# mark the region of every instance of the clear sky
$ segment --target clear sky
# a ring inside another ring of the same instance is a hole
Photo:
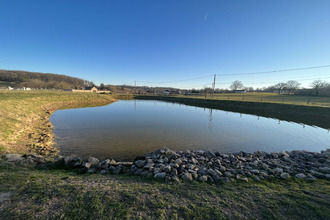
[[[264,74],[236,75],[231,74],[267,71],[315,66],[330,65],[330,0],[324,0],[197,0],[115,0],[0,0],[0,69],[19,70],[64,74],[106,84],[133,84],[136,79],[137,85],[160,86],[169,86],[183,88],[202,88],[213,83],[213,74],[217,74],[217,88],[228,88],[232,81],[241,80],[245,86],[261,87],[296,79],[306,88],[313,79],[330,80],[330,67],[299,71],[280,72]]]

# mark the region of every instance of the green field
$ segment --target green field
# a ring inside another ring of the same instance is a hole
[[[109,104],[115,99],[108,95],[97,94],[93,93],[75,93],[69,92],[47,91],[42,91],[0,91],[0,101],[1,105],[0,112],[0,153],[9,152],[15,152],[24,153],[35,150],[39,153],[46,153],[47,148],[54,150],[52,147],[52,126],[48,119],[52,113],[54,111],[61,108],[69,108]],[[39,151],[43,149],[46,152]]]
[[[320,96],[310,96],[290,95],[286,94],[268,93],[254,92],[256,93],[231,93],[217,94],[211,95],[213,94],[207,94],[206,99],[211,100],[219,100],[253,102],[272,103],[283,104],[298,105],[311,106],[326,107],[330,108],[330,97]],[[205,94],[199,94],[197,95],[170,95],[166,97],[191,98],[205,99]]]

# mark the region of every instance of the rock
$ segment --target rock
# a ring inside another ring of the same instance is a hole
[[[252,172],[251,173],[255,174],[259,174],[261,172],[259,170],[255,169],[254,169],[250,171]]]
[[[157,168],[154,169],[154,174],[161,173],[161,169]]]
[[[165,179],[166,175],[166,173],[164,172],[160,172],[162,173],[156,173],[154,176],[155,179]]]
[[[141,168],[137,169],[136,170],[134,173],[136,175],[141,175],[144,170]]]
[[[145,166],[146,165],[146,161],[144,160],[137,160],[136,162],[135,160],[135,165],[139,168],[141,168]]]
[[[178,172],[176,168],[173,168],[171,174],[173,176],[177,176],[178,174]]]
[[[99,160],[97,158],[91,157],[88,159],[88,163],[92,164],[91,165],[91,166],[95,166],[99,164]]]
[[[91,163],[85,162],[81,165],[85,168],[88,169],[91,167]]]
[[[197,164],[198,164],[198,161],[194,158],[191,159],[192,163]]]
[[[278,167],[274,169],[273,172],[278,173],[276,174],[280,174],[283,173],[283,169]]]
[[[290,175],[288,173],[284,172],[282,172],[280,176],[282,179],[289,179],[290,177]]]
[[[261,165],[262,169],[267,170],[269,169],[269,166],[267,164],[263,163],[261,163]]]
[[[92,174],[96,172],[95,168],[90,168],[90,170],[89,168],[87,172],[90,174]]]
[[[174,183],[180,183],[180,180],[178,176],[172,176],[172,179]]]
[[[171,171],[171,166],[170,165],[166,165],[163,169],[166,173],[170,173]]]
[[[101,169],[99,173],[101,174],[105,174],[107,171],[104,169],[102,169],[102,171]]]
[[[330,168],[328,167],[320,167],[319,170],[320,172],[326,174],[330,174]]]
[[[182,175],[182,179],[186,181],[192,181],[193,180],[192,175],[191,173],[187,172],[186,172]]]
[[[306,177],[306,175],[302,173],[297,174],[295,176],[296,178],[305,179]]]
[[[216,175],[216,172],[212,169],[208,169],[207,172],[210,176]]]
[[[226,172],[224,173],[226,177],[232,177],[234,175],[230,172]]]
[[[257,176],[253,176],[253,179],[256,181],[260,182],[260,178]]]
[[[20,161],[24,159],[22,156],[23,155],[17,154],[7,154],[6,153],[5,158],[7,161],[8,162],[13,162]]]
[[[200,176],[198,179],[203,182],[207,182],[208,179],[206,175],[202,175],[204,176]]]
[[[325,174],[320,173],[318,172],[314,172],[313,174],[316,178],[321,179],[326,179],[326,178]]]
[[[122,166],[117,166],[113,171],[112,173],[114,174],[118,174],[122,173],[123,170]]]
[[[227,177],[221,177],[220,180],[225,183],[231,182],[229,181],[231,180]]]
[[[175,160],[174,163],[178,164],[179,166],[182,162],[183,161],[179,158]]]
[[[226,171],[226,167],[222,166],[219,167],[219,168],[221,172],[225,172]]]
[[[200,169],[197,171],[198,175],[204,176],[202,175],[207,175],[208,174],[206,169]]]
[[[150,169],[152,166],[153,168],[155,164],[153,163],[148,163],[142,168],[146,169]]]

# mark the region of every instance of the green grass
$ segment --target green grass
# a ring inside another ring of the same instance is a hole
[[[5,147],[7,152],[14,152],[25,153],[30,149],[26,146],[35,146],[36,143],[41,142],[40,145],[44,147],[48,147],[52,145],[52,126],[48,120],[53,111],[63,108],[71,108],[89,106],[94,106],[108,104],[116,100],[107,94],[83,93],[62,92],[56,91],[0,91],[0,101],[1,105],[0,112],[0,146]],[[44,136],[40,142],[40,138],[43,134]],[[36,147],[40,149],[40,146]]]
[[[129,175],[79,175],[63,170],[31,170],[19,168],[1,168],[0,169],[0,192],[14,192],[10,202],[5,202],[1,207],[0,218],[7,219],[27,219],[32,218],[43,219],[47,218],[52,219],[191,219],[226,219],[230,218],[249,219],[330,219],[330,186],[329,181],[321,180],[310,182],[294,179],[288,181],[284,180],[263,181],[259,183],[253,182],[237,182],[220,185],[212,185],[197,182],[174,185],[170,185],[162,182]]]
[[[206,99],[211,100],[222,100],[237,101],[252,102],[271,103],[284,104],[297,105],[310,106],[325,107],[330,108],[330,97],[320,96],[307,96],[293,95],[273,93],[260,93],[256,92],[254,93],[236,93],[214,94],[213,98],[211,94],[207,94]],[[205,99],[205,95],[202,94],[198,95],[187,95],[189,96],[181,95],[170,95],[169,97],[187,98],[192,98]]]

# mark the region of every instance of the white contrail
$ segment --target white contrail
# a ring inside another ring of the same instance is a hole
[[[208,10],[204,17],[204,20],[205,22],[208,16],[209,12]]]

